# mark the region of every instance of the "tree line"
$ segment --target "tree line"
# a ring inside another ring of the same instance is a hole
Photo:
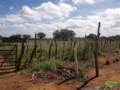
[[[64,41],[69,40],[73,40],[71,39],[75,38],[76,33],[72,30],[66,29],[60,29],[62,30],[57,30],[53,32],[53,39],[56,40],[62,40]],[[33,37],[31,35],[27,34],[22,34],[24,35],[18,34],[14,34],[9,37],[6,38],[13,39],[21,39],[22,38],[26,39],[30,39]],[[116,40],[120,40],[120,35],[114,35],[116,36],[111,36],[107,37],[103,36],[99,38],[105,39]],[[42,39],[44,39],[46,36],[46,34],[42,32],[38,32],[37,34],[37,38]],[[92,33],[91,33],[85,37],[88,38],[95,39],[96,37],[96,35]],[[0,36],[0,39],[4,38],[1,34]]]

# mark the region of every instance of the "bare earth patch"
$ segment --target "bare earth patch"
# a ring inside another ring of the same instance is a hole
[[[80,83],[71,81],[71,83],[65,83],[59,86],[58,86],[55,84],[59,81],[57,80],[41,80],[37,82],[26,81],[28,80],[32,77],[27,77],[22,75],[19,73],[11,73],[9,74],[0,76],[0,90],[76,90],[76,87],[82,83]],[[100,69],[100,76],[89,83],[83,90],[100,90],[98,89],[94,89],[91,87],[95,87],[104,86],[107,81],[113,81],[120,82],[120,61],[114,63],[112,63],[109,65],[107,65]],[[106,58],[106,55],[105,57],[101,57],[100,59],[103,64],[103,61],[108,60],[113,61],[109,60],[111,59],[111,57],[113,58],[113,56],[120,59],[119,56],[120,54],[116,56],[117,55],[112,55],[108,54]],[[94,75],[93,69],[89,74],[93,74],[90,76]],[[116,90],[120,90],[120,89],[116,89]],[[108,57],[110,58],[110,59],[109,59],[108,58]]]

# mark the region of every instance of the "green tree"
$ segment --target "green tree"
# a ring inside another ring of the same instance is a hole
[[[28,34],[24,34],[23,37],[25,39],[30,39],[31,37],[32,36]]]
[[[21,39],[22,35],[20,34],[16,34],[11,36],[10,37],[10,38],[15,39]]]
[[[53,33],[53,37],[54,39],[58,39],[67,40],[73,38],[75,35],[74,31],[67,29],[60,29],[62,30],[57,30],[54,32]]]
[[[38,34],[39,39],[41,39],[45,38],[46,35],[44,33],[40,32]]]
[[[53,32],[53,38],[54,40],[62,38],[61,37],[61,35],[59,30],[55,30],[57,31]]]
[[[2,36],[0,34],[0,39],[2,39]]]
[[[67,40],[73,38],[75,35],[74,31],[66,29],[61,29],[60,33],[62,41],[63,40]]]
[[[62,51],[63,49],[62,54],[62,59],[64,59],[64,55],[65,45],[65,41],[67,40],[71,40],[71,45],[72,47],[72,42],[73,38],[75,35],[74,31],[66,29],[60,29],[62,30],[57,30],[53,33],[53,37],[56,42],[56,39],[61,39],[63,42],[63,47]],[[57,48],[56,51],[57,53]]]
[[[43,52],[42,47],[42,41],[40,41],[44,38],[45,38],[46,35],[44,33],[40,32],[37,34],[37,35],[39,39],[40,47],[39,51],[40,49],[41,51],[39,54],[39,58],[38,59],[41,57]]]
[[[95,34],[91,33],[86,37],[88,38],[95,39],[97,36]]]

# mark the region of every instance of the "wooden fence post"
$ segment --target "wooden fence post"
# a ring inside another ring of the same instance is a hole
[[[21,61],[23,57],[25,48],[24,43],[24,39],[22,39],[21,48],[21,50],[19,58],[17,59],[16,66],[16,72],[20,70],[21,65]],[[17,54],[17,53],[16,52],[16,54]]]
[[[51,57],[51,53],[53,42],[52,40],[49,47],[48,59],[52,58]]]
[[[95,61],[95,65],[96,75],[93,77],[92,77],[86,81],[84,81],[86,82],[82,84],[84,85],[81,85],[81,86],[77,88],[77,90],[81,90],[83,88],[92,80],[99,76],[99,69],[98,60],[98,56],[99,44],[98,46],[100,34],[100,29],[101,23],[99,21],[98,25],[97,38],[96,36],[95,45],[94,53]]]
[[[74,48],[74,56],[75,68],[76,76],[78,79],[79,75],[79,70],[78,61],[77,54],[77,50],[78,49]]]
[[[100,33],[100,29],[101,23],[99,21],[98,25],[97,36],[95,42],[95,48],[94,52],[95,64],[96,76],[97,78],[99,75],[99,69],[98,58],[99,46],[99,41]]]
[[[37,50],[36,52],[37,48],[36,50],[37,46],[37,34],[35,32],[35,42],[34,43],[35,47],[34,45],[35,49],[35,57],[37,56],[37,52],[36,54]]]

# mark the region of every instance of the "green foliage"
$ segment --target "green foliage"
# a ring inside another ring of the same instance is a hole
[[[44,33],[40,32],[38,34],[39,39],[43,39],[46,35]]]
[[[53,33],[53,38],[56,39],[60,39],[61,35],[60,36],[60,32],[61,31],[57,30]]]
[[[67,40],[73,38],[75,35],[74,31],[66,29],[63,29],[59,30],[61,31],[57,30],[53,33],[53,37],[54,39],[58,39]]]
[[[107,82],[106,85],[108,88],[112,89],[116,87],[117,86],[117,82],[111,81],[109,82]]]
[[[30,39],[32,37],[28,34],[24,34],[23,37],[25,39]]]
[[[65,53],[64,56],[64,60],[70,60],[68,61],[74,60],[73,53],[72,54],[72,49],[71,48],[67,48]]]
[[[40,62],[38,61],[33,63],[33,65],[31,69],[31,71],[35,71],[39,72],[41,70],[45,70],[46,71],[56,69],[56,67],[60,66],[59,65],[63,64],[63,62],[59,60],[50,59],[52,60],[48,60]]]

